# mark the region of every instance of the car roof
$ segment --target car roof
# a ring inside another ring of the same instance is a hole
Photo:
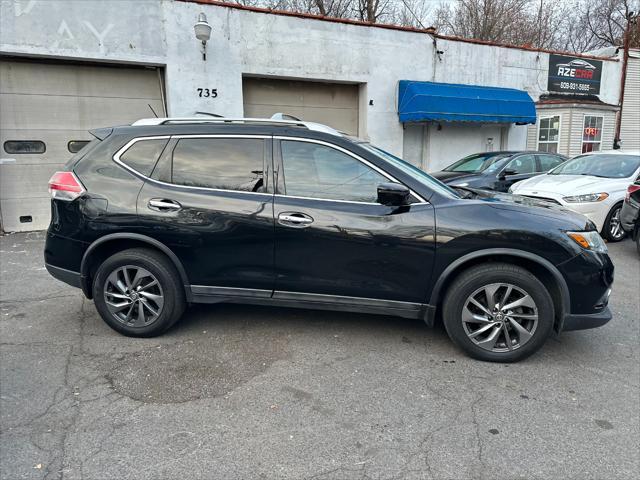
[[[326,125],[314,122],[309,122],[300,120],[293,117],[289,119],[283,117],[284,114],[276,114],[271,118],[251,118],[247,117],[237,118],[223,117],[217,116],[213,117],[173,117],[147,118],[141,119],[131,124],[132,127],[146,127],[176,125],[213,125],[222,126],[239,125],[243,126],[252,125],[260,125],[274,127],[293,127],[305,129],[318,132],[322,132],[337,136],[346,136],[346,134]]]
[[[631,150],[618,149],[614,150],[607,150],[588,152],[582,155],[608,154],[619,155],[640,155],[640,150]]]
[[[130,138],[160,136],[195,135],[271,136],[296,137],[329,142],[346,148],[350,145],[359,143],[364,140],[351,137],[328,126],[311,122],[291,121],[281,121],[270,119],[254,119],[244,118],[240,119],[195,117],[197,118],[145,119],[135,122],[131,125],[122,125],[104,129],[115,135],[125,136]],[[100,136],[100,129],[92,131],[93,136]]]

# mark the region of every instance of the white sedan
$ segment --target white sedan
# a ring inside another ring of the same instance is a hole
[[[620,212],[627,189],[640,175],[640,151],[631,151],[613,150],[611,151],[593,152],[579,156],[567,161],[549,172],[514,184],[508,191],[513,194],[536,198],[548,201],[585,215],[595,223],[602,236],[610,241],[618,241],[624,238],[625,233],[620,224]]]

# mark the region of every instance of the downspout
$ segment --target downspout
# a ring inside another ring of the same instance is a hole
[[[629,31],[634,18],[634,17],[631,11],[627,16],[627,21],[624,34],[623,51],[623,61],[620,87],[619,104],[618,102],[619,108],[616,118],[616,125],[613,148],[616,149],[621,149],[621,141],[620,136],[622,117],[622,110],[624,101],[624,97],[629,54],[629,50],[630,38]]]

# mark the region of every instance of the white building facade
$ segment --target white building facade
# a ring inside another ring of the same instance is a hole
[[[562,104],[546,99],[550,53],[523,48],[491,45],[439,36],[430,31],[384,27],[291,14],[262,12],[255,9],[208,4],[205,0],[103,0],[99,2],[28,0],[0,0],[0,158],[0,213],[5,231],[46,228],[49,214],[46,180],[90,137],[87,130],[156,115],[192,116],[199,111],[231,117],[266,116],[282,111],[310,121],[318,121],[363,138],[432,172],[472,152],[505,149],[540,148],[540,117],[558,119],[558,153],[580,154],[585,123],[576,116],[602,116],[600,140],[602,148],[611,148],[620,88],[621,62],[616,58],[583,57],[586,61],[601,62],[598,94],[586,104],[578,97]],[[525,91],[537,105],[538,121],[533,125],[493,122],[451,122],[434,120],[400,123],[398,108],[398,85],[401,80],[510,88]],[[204,61],[201,43],[195,38],[193,27],[200,13],[205,13],[212,30]]]

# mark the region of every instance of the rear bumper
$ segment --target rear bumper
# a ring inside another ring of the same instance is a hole
[[[58,267],[45,263],[45,266],[48,272],[55,278],[76,288],[81,288],[81,277],[80,273]]]
[[[564,331],[579,330],[595,328],[602,326],[610,321],[612,317],[611,310],[606,306],[603,310],[597,313],[587,314],[569,314],[565,316],[562,330]]]

